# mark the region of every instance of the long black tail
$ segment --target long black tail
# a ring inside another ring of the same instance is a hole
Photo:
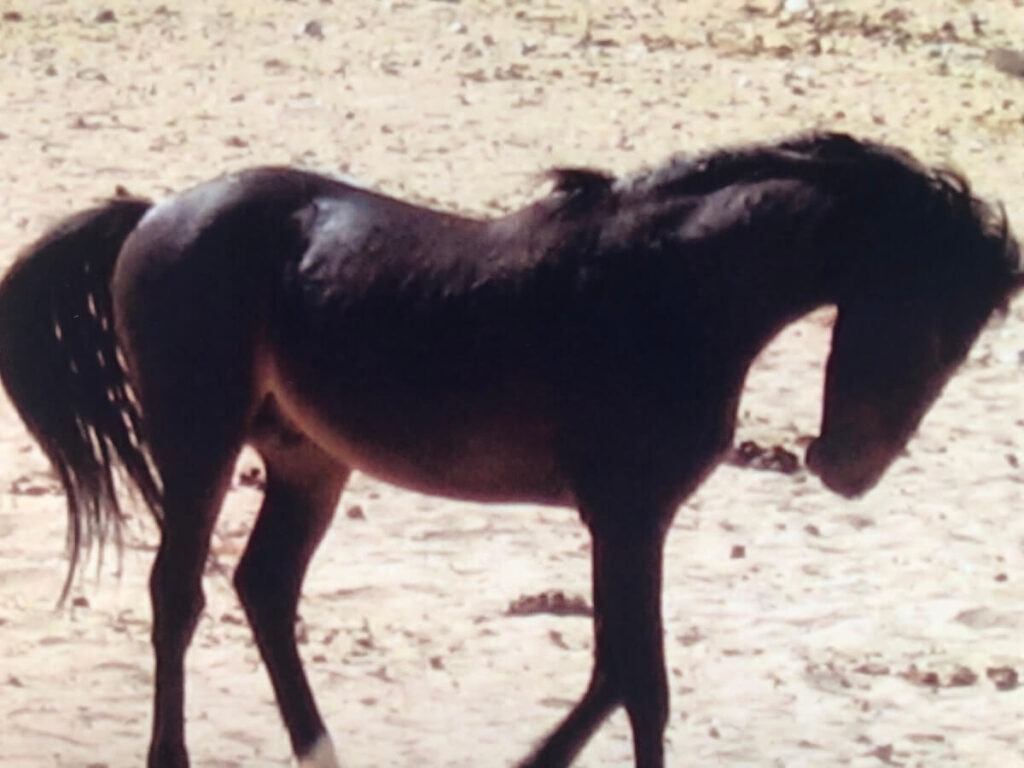
[[[143,441],[141,414],[128,385],[114,330],[110,280],[122,244],[151,205],[147,200],[117,199],[64,220],[24,251],[0,283],[0,380],[25,423],[50,460],[66,491],[70,567],[61,600],[68,594],[83,546],[103,542],[111,533],[120,544],[122,516],[114,486],[113,467],[121,465],[159,521],[161,517],[161,487]]]

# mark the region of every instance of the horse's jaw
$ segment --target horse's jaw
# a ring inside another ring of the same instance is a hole
[[[828,489],[846,498],[852,499],[862,496],[876,485],[895,456],[897,451],[875,444],[856,443],[849,440],[836,439],[824,434],[808,445],[805,460],[806,468],[819,478]]]

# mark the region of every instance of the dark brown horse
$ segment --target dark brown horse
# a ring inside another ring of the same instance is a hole
[[[151,579],[156,670],[150,768],[185,767],[183,658],[203,605],[201,578],[211,533],[241,447],[253,444],[267,466],[266,498],[234,578],[301,766],[337,764],[297,653],[293,626],[304,574],[353,468],[420,491],[479,501],[522,501],[577,507],[592,536],[595,645],[592,681],[577,705],[522,766],[567,766],[609,712],[623,704],[631,722],[637,767],[661,767],[668,706],[660,610],[662,542],[678,505],[700,484],[730,446],[743,379],[754,356],[782,327],[820,304],[837,304],[820,435],[808,450],[807,464],[836,492],[853,497],[870,488],[901,449],[989,317],[1022,284],[1018,252],[1003,216],[972,196],[965,182],[953,173],[927,170],[900,151],[832,133],[673,161],[656,170],[619,180],[588,170],[556,170],[552,194],[507,217],[483,221],[420,208],[331,179],[283,168],[256,169],[211,181],[158,204],[122,198],[70,218],[26,250],[0,285],[0,374],[14,404],[58,471],[68,495],[72,551],[119,528],[111,466],[122,465],[161,524],[161,540]]]

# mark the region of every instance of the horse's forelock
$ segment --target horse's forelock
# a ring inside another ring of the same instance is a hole
[[[971,185],[963,174],[947,167],[927,169],[926,174],[932,197],[930,205],[920,212],[930,233],[928,253],[933,262],[930,272],[933,278],[940,275],[952,285],[964,283],[973,286],[979,301],[995,302],[994,309],[997,314],[1006,313],[1011,297],[1024,286],[1024,266],[1021,262],[1020,247],[1011,230],[1005,208],[1001,203],[991,203],[974,194]]]
[[[1019,247],[1010,229],[1005,207],[1002,203],[992,204],[975,195],[969,182],[962,173],[947,167],[931,170],[930,176],[932,186],[943,201],[949,221],[955,226],[961,227],[976,237],[980,237],[992,247],[979,249],[994,260],[996,266],[1009,275],[1019,274],[1024,266],[1020,262]]]

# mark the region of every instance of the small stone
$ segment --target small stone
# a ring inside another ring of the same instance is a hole
[[[238,483],[240,486],[254,488],[258,490],[264,490],[266,486],[266,482],[261,468],[256,466],[252,466],[243,470],[238,477]]]
[[[741,545],[735,545],[731,548],[730,555],[730,559],[740,559],[745,558],[746,554],[745,546]]]
[[[940,685],[940,680],[938,674],[933,671],[920,670],[916,665],[911,665],[909,669],[903,672],[899,676],[911,683],[925,687],[938,688]]]
[[[961,666],[956,669],[951,676],[948,685],[951,687],[964,687],[973,685],[978,681],[978,676],[974,671],[967,667]]]
[[[994,684],[997,690],[1004,691],[1014,690],[1018,685],[1019,679],[1017,671],[1010,667],[995,667],[986,669],[986,675]]]
[[[782,7],[783,12],[790,14],[800,14],[811,10],[812,6],[810,0],[784,0]]]
[[[876,758],[884,763],[893,764],[893,757],[894,749],[891,744],[877,746],[875,749],[868,753],[868,755]]]
[[[1006,48],[998,48],[989,51],[987,58],[992,65],[1001,72],[1013,76],[1024,78],[1024,53],[1017,50]]]
[[[704,637],[697,626],[692,626],[682,635],[678,637],[680,643],[685,646],[691,646],[701,641]]]
[[[857,673],[873,676],[882,676],[890,674],[890,668],[886,665],[874,662],[867,662],[853,669],[853,671]]]

